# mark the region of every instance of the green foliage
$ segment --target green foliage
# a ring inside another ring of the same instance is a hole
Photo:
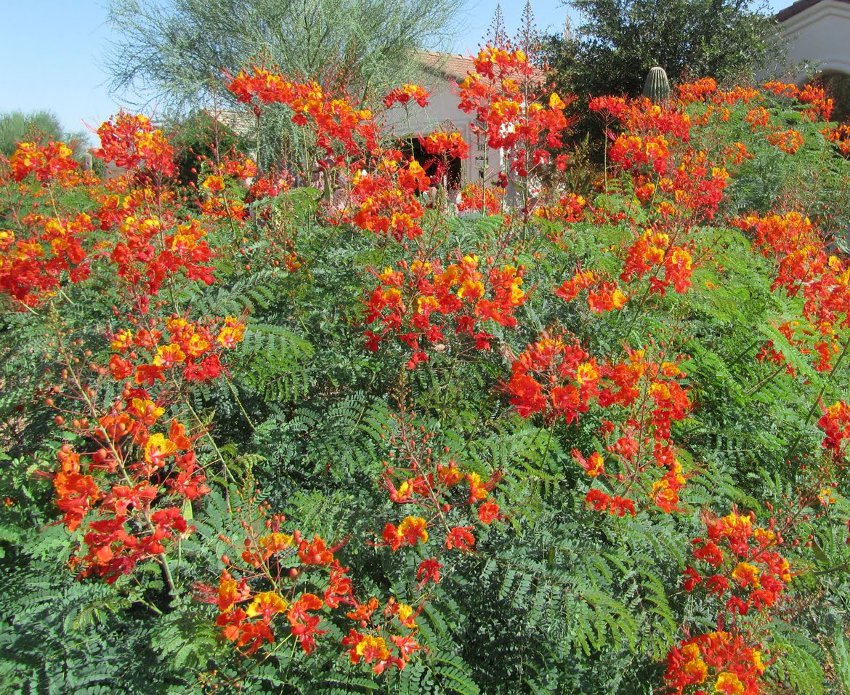
[[[21,141],[32,141],[42,143],[50,141],[63,141],[67,143],[78,157],[85,149],[88,138],[86,133],[66,133],[56,115],[49,111],[39,111],[28,113],[14,111],[0,114],[0,154],[10,157]]]
[[[693,538],[704,535],[703,515],[753,510],[760,520],[787,509],[796,516],[783,545],[796,574],[782,608],[793,620],[772,623],[769,673],[778,692],[848,692],[850,592],[847,479],[836,476],[831,505],[803,496],[826,465],[812,404],[846,398],[848,367],[826,373],[814,367],[809,335],[791,341],[779,326],[802,316],[802,299],[773,288],[774,262],[757,253],[746,234],[728,223],[730,216],[769,209],[780,198],[804,209],[834,231],[847,224],[847,162],[834,157],[817,124],[802,121],[796,108],[777,102],[770,113],[801,129],[806,145],[795,157],[778,151],[750,129],[740,105],[723,124],[693,134],[712,159],[731,142],[744,142],[755,158],[741,164],[718,217],[690,231],[693,247],[707,252],[696,260],[689,292],[637,295],[619,312],[594,313],[585,302],[565,303],[551,291],[581,267],[617,276],[623,266],[621,250],[650,218],[636,207],[630,179],[615,179],[590,202],[612,222],[509,221],[506,217],[445,217],[431,209],[424,220],[430,255],[447,260],[469,253],[486,258],[512,246],[529,294],[516,327],[490,325],[494,350],[472,350],[465,336],[451,335],[412,371],[406,346],[388,339],[376,353],[364,350],[364,300],[375,287],[375,274],[407,257],[409,248],[344,227],[325,226],[316,216],[318,191],[303,188],[251,206],[251,222],[236,231],[225,223],[210,232],[217,254],[216,285],[184,282],[162,302],[189,316],[244,316],[246,335],[217,382],[196,388],[181,402],[212,492],[182,508],[195,530],[176,547],[172,569],[179,594],[170,595],[158,564],[109,584],[74,578],[66,565],[82,535],[60,527],[50,479],[61,444],[45,399],[63,366],[50,357],[57,335],[107,355],[102,338],[113,329],[111,278],[100,278],[56,298],[63,322],[46,312],[4,313],[0,330],[0,497],[9,501],[0,507],[0,684],[5,692],[167,693],[241,690],[260,693],[648,693],[662,679],[665,656],[687,625],[693,632],[715,630],[718,613],[681,588]],[[601,413],[590,412],[576,423],[519,417],[503,391],[516,355],[550,326],[573,334],[598,362],[623,357],[628,346],[680,356],[694,409],[671,432],[688,479],[680,511],[668,515],[653,507],[621,518],[587,509],[588,480],[571,451],[603,451]],[[327,539],[354,580],[359,597],[386,596],[421,607],[416,638],[423,647],[403,670],[377,676],[339,652],[351,622],[323,613],[318,649],[306,656],[285,630],[259,659],[240,656],[215,624],[215,591],[225,554],[240,554],[246,529],[265,523],[257,509],[264,504],[287,517],[286,526]],[[381,528],[410,509],[390,502],[382,474],[397,463],[404,436],[416,440],[427,433],[429,450],[493,482],[504,519],[475,526],[476,546],[470,553],[418,547],[394,553],[380,544]],[[423,587],[415,577],[418,563],[430,553],[441,553],[442,582]],[[755,358],[768,340],[784,362],[778,365]],[[278,265],[281,247],[296,254],[300,267]],[[618,213],[633,213],[634,225],[614,219]]]
[[[325,0],[309,3],[297,2],[275,3],[254,0],[178,0],[162,3],[145,0],[111,0],[109,17],[118,37],[108,60],[113,89],[134,89],[176,105],[196,104],[213,94],[221,95],[221,70],[236,74],[241,67],[257,62],[275,66],[297,79],[314,79],[328,86],[356,87],[360,90],[377,90],[404,77],[398,67],[409,63],[410,51],[440,39],[454,11],[454,5],[444,0],[394,0],[390,3],[376,0]]]
[[[754,72],[769,63],[778,48],[778,32],[773,18],[754,9],[750,0],[679,0],[661,3],[650,0],[571,0],[569,4],[580,12],[583,22],[577,29],[575,37],[549,37],[549,62],[557,72],[560,85],[582,97],[607,94],[636,96],[640,94],[646,74],[654,66],[662,66],[673,83],[684,81],[690,76],[712,76],[721,81],[753,76]]]
[[[192,184],[197,185],[204,160],[218,161],[222,157],[235,154],[239,151],[244,151],[246,145],[233,130],[205,111],[196,111],[185,118],[169,124],[165,130],[175,151],[175,160],[178,170],[178,182],[184,186]]]

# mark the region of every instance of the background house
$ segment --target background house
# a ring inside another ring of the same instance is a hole
[[[459,108],[459,84],[469,73],[474,71],[473,58],[461,55],[422,51],[414,55],[419,65],[419,73],[415,81],[430,92],[429,105],[424,108],[413,105],[406,109],[401,106],[394,106],[386,115],[387,128],[399,138],[412,139],[415,153],[417,147],[416,140],[419,135],[425,135],[440,128],[448,132],[458,131],[470,147],[469,158],[457,164],[455,175],[459,175],[460,181],[451,183],[472,183],[491,180],[501,170],[502,152],[486,147],[485,138],[474,133],[472,129],[475,114],[467,114]]]
[[[850,0],[799,0],[777,14],[776,19],[780,23],[787,54],[788,65],[797,66],[796,82],[801,83],[810,79],[813,74],[830,89],[836,104],[836,109],[833,117],[838,120],[850,119]]]

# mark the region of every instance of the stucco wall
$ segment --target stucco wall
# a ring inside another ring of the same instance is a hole
[[[458,130],[470,148],[470,155],[463,163],[462,178],[464,183],[481,181],[480,173],[486,164],[487,180],[491,179],[500,169],[501,151],[488,148],[479,142],[479,138],[471,131],[472,117],[459,109],[459,86],[450,78],[433,76],[419,81],[431,94],[429,106],[422,108],[413,102],[406,107],[396,105],[386,113],[386,123],[390,131],[398,136],[421,135],[427,134],[444,125],[446,130]]]
[[[823,0],[785,20],[782,25],[789,65],[806,62],[817,71],[837,71],[850,74],[850,3],[836,0]],[[808,76],[803,71],[796,76],[799,82]]]

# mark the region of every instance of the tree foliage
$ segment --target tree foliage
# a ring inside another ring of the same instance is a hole
[[[7,113],[0,114],[0,154],[10,157],[20,142],[25,141],[47,142],[52,141],[66,141],[78,155],[86,144],[87,138],[86,133],[66,133],[56,115],[49,111],[39,111],[28,113],[15,111]]]
[[[110,0],[110,21],[119,36],[107,60],[113,90],[133,90],[156,100],[159,105],[182,107],[200,102],[207,104],[213,96],[222,96],[223,72],[236,73],[241,67],[255,63],[274,66],[299,79],[314,79],[325,85],[369,93],[379,91],[403,77],[412,50],[440,42],[457,6],[447,0],[156,0]]]
[[[667,2],[652,0],[570,0],[569,6],[579,11],[582,23],[577,27],[573,37],[553,36],[549,39],[549,62],[557,72],[559,81],[582,96],[612,94],[635,96],[639,95],[649,68],[661,66],[674,83],[694,76],[710,76],[722,82],[735,79],[751,79],[757,70],[770,63],[778,50],[778,27],[774,19],[762,10],[755,9],[752,0],[674,0]]]

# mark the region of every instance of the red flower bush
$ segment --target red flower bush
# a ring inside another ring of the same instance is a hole
[[[367,347],[375,350],[388,335],[393,334],[413,351],[408,367],[427,360],[426,345],[444,345],[448,339],[445,330],[451,328],[455,335],[467,335],[477,350],[489,350],[494,336],[485,330],[487,320],[509,328],[516,325],[515,310],[525,302],[526,296],[521,287],[523,280],[523,268],[510,265],[499,266],[495,264],[481,268],[479,256],[467,255],[454,262],[428,261],[401,262],[398,270],[386,269],[376,276],[380,283],[367,300],[366,324],[380,324],[382,332],[367,331]]]
[[[760,650],[747,644],[743,636],[725,631],[715,631],[692,638],[681,643],[668,654],[665,682],[672,690],[680,695],[687,693],[719,692],[729,695],[752,695],[761,692],[761,677],[765,669]]]
[[[507,45],[482,49],[458,92],[483,146],[504,151],[500,166],[450,200],[449,167],[469,156],[470,143],[449,127],[395,139],[382,137],[380,108],[427,107],[429,93],[408,83],[369,103],[256,66],[226,78],[229,92],[261,121],[272,108],[293,121],[307,156],[285,165],[211,148],[196,167],[197,185],[180,187],[170,138],[143,116],[121,114],[101,127],[95,156],[112,166],[108,181],[80,171],[67,145],[24,143],[1,166],[0,293],[8,312],[2,385],[20,396],[14,410],[1,398],[2,475],[9,526],[10,577],[15,588],[60,539],[29,553],[34,529],[53,523],[68,539],[58,555],[80,579],[106,581],[108,605],[134,624],[128,644],[149,633],[181,650],[168,679],[209,690],[292,687],[433,683],[515,688],[513,666],[499,666],[503,647],[562,690],[570,679],[550,664],[579,661],[651,673],[652,660],[667,652],[664,688],[675,693],[755,693],[784,682],[779,622],[798,620],[826,646],[831,637],[812,624],[824,597],[841,589],[850,410],[842,394],[850,321],[850,268],[833,235],[846,220],[829,195],[807,202],[801,172],[815,153],[843,153],[847,132],[815,122],[830,115],[832,103],[822,88],[779,84],[721,90],[711,78],[680,86],[669,102],[597,96],[588,107],[603,121],[602,164],[576,191],[567,186],[580,155],[564,147],[572,99],[553,93],[524,52]],[[767,155],[786,196],[770,210],[761,170]],[[558,637],[529,649],[515,641],[544,632]],[[714,516],[738,500],[755,511]],[[152,642],[164,670],[172,651]],[[570,600],[570,629],[557,610]]]
[[[693,592],[697,586],[703,586],[707,592],[721,602],[725,601],[724,608],[728,615],[746,615],[752,610],[763,610],[773,607],[777,599],[791,579],[790,567],[786,559],[772,549],[782,542],[781,536],[769,529],[754,527],[752,515],[748,516],[733,512],[725,517],[715,518],[708,516],[704,518],[707,533],[707,537],[694,539],[693,557],[702,565],[702,573],[692,566],[686,568],[684,586],[688,592]]]

